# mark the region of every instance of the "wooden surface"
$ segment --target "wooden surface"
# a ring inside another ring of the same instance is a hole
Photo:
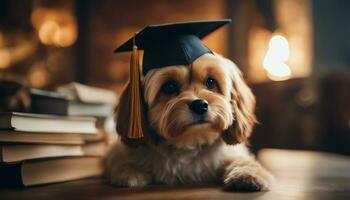
[[[350,159],[349,157],[320,153],[300,151],[264,150],[258,155],[260,159],[276,176],[276,182],[270,192],[242,193],[224,192],[219,185],[199,186],[166,186],[164,185],[133,189],[125,188],[116,188],[109,185],[104,179],[94,178],[64,183],[20,189],[8,188],[4,188],[0,189],[0,199],[34,199],[38,200],[43,199],[47,199],[51,200],[60,199],[66,200],[71,199],[168,199],[233,199],[237,200],[244,199],[275,200],[296,199],[300,200],[317,199],[334,199],[345,200],[350,199]]]

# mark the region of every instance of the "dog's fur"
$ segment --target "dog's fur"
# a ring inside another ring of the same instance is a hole
[[[147,142],[137,147],[130,146],[122,142],[115,145],[111,150],[106,160],[107,174],[112,184],[119,186],[133,187],[144,186],[151,183],[182,184],[217,182],[223,183],[225,190],[252,191],[268,190],[273,178],[253,157],[247,149],[245,143],[250,135],[255,121],[254,109],[255,105],[255,99],[251,91],[244,82],[238,69],[233,62],[216,54],[204,54],[196,60],[189,66],[171,66],[150,70],[142,81],[143,94],[147,117],[148,131]],[[201,119],[189,109],[188,103],[199,98],[208,101],[208,112]],[[161,91],[162,84],[170,80],[174,81],[179,87],[178,93],[168,94]],[[129,87],[127,87],[121,97],[119,107],[124,109],[129,105],[125,101],[125,96]],[[205,83],[209,76],[217,81],[216,87],[208,88]],[[124,123],[128,121],[123,113],[117,113],[117,123]],[[197,120],[202,120],[199,124]]]

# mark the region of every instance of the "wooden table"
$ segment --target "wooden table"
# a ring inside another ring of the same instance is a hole
[[[220,186],[214,185],[190,186],[166,186],[164,185],[133,189],[129,188],[116,188],[109,185],[104,179],[98,178],[94,178],[64,183],[20,189],[8,188],[0,189],[0,199],[14,199],[18,200],[23,199],[49,200],[88,199],[165,199],[233,199],[237,200],[244,199],[275,200],[296,199],[300,200],[317,199],[334,199],[345,200],[350,199],[350,157],[324,153],[301,151],[289,151],[268,149],[260,152],[259,157],[262,163],[276,175],[277,180],[271,191],[267,192],[245,193],[236,193],[223,191]]]

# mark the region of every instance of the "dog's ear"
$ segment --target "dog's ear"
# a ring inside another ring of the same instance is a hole
[[[148,141],[152,141],[153,135],[152,137],[150,129],[148,125],[147,112],[147,106],[144,99],[143,91],[143,87],[142,86],[140,98],[141,97],[141,101],[142,113],[141,111],[142,117],[142,131],[144,135],[144,137],[140,139],[129,139],[127,136],[129,129],[129,123],[131,112],[131,86],[129,81],[126,86],[123,90],[120,97],[119,103],[116,110],[116,126],[117,132],[120,136],[123,142],[129,145],[135,146],[139,144],[143,144],[146,140]]]
[[[228,144],[235,144],[244,142],[250,137],[251,133],[253,127],[256,122],[256,118],[254,113],[255,107],[255,98],[252,92],[243,79],[241,74],[238,68],[231,60],[225,59],[229,66],[230,73],[232,81],[231,98],[231,104],[233,111],[233,118],[234,120],[231,126],[227,129],[223,131],[222,136],[223,140]]]
[[[128,127],[130,115],[130,87],[131,89],[130,83],[127,83],[126,88],[125,86],[120,96],[119,103],[116,110],[116,127],[118,135],[124,140],[126,138],[128,130],[129,127]]]

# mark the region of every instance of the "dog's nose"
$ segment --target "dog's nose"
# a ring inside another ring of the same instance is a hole
[[[208,109],[208,102],[206,100],[202,99],[197,99],[195,100],[188,104],[190,105],[189,106],[190,110],[199,115],[202,115],[206,113]]]

